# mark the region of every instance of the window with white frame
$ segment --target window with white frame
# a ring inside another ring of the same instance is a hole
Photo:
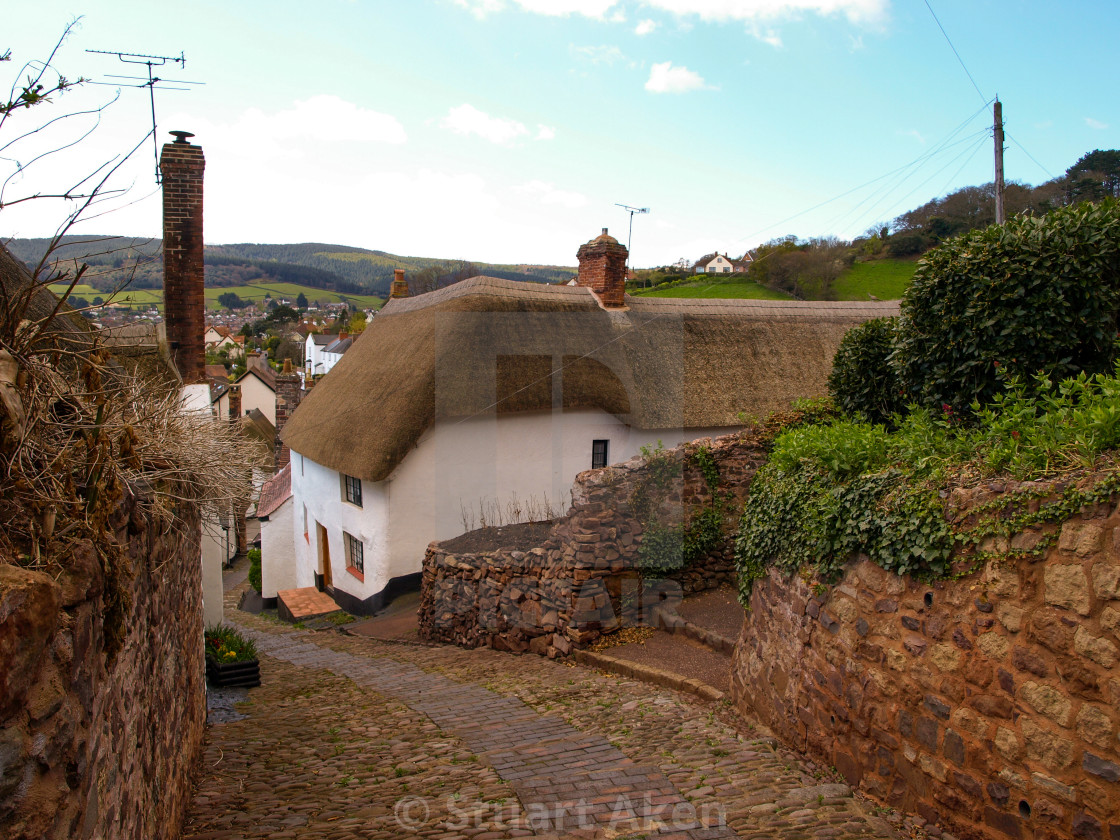
[[[344,500],[358,507],[362,507],[362,483],[360,478],[347,475],[343,475],[344,493]]]
[[[364,547],[362,541],[348,533],[343,532],[347,563],[348,567],[353,569],[359,573],[364,575]]]

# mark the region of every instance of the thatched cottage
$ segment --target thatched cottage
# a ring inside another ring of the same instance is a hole
[[[552,286],[480,276],[417,297],[404,297],[403,281],[395,284],[395,295],[328,376],[311,390],[283,429],[282,438],[292,451],[291,476],[295,547],[294,566],[266,568],[267,592],[315,585],[331,593],[340,606],[357,613],[373,612],[397,592],[417,584],[425,548],[431,540],[451,538],[517,506],[566,510],[571,482],[580,471],[632,458],[642,448],[730,432],[742,424],[742,415],[763,416],[799,397],[823,394],[833,355],[845,330],[868,319],[898,312],[896,304],[646,298],[623,295],[627,250],[605,231],[580,249],[578,286]]]

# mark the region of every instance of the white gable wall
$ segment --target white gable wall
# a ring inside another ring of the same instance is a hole
[[[293,512],[296,507],[290,497],[260,523],[262,564],[262,598],[275,598],[278,591],[298,588],[295,552],[295,544],[293,540],[294,522]]]
[[[570,489],[577,474],[591,468],[592,442],[597,439],[609,440],[608,462],[618,463],[639,454],[642,445],[672,447],[685,440],[728,433],[731,429],[704,429],[634,430],[603,410],[592,409],[564,412],[545,412],[478,417],[462,421],[444,421],[429,429],[389,478],[381,482],[363,481],[363,507],[359,509],[343,501],[341,475],[293,453],[292,490],[296,521],[294,525],[298,586],[312,586],[318,565],[316,521],[327,527],[334,586],[362,600],[380,592],[392,578],[419,572],[427,545],[434,539],[448,539],[480,526],[483,512],[491,525],[499,508],[504,521],[509,521],[508,505],[516,498],[524,510],[532,500],[539,508],[549,501],[556,516],[566,513],[570,505]],[[342,530],[363,538],[365,561],[364,582],[345,571]],[[302,522],[302,506],[308,510],[307,537]]]
[[[253,408],[259,409],[275,427],[276,420],[275,405],[276,401],[275,392],[260,379],[251,373],[240,379],[242,403],[242,414],[248,413]]]

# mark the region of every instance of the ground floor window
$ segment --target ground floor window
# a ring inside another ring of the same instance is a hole
[[[609,440],[594,440],[592,450],[592,469],[596,469],[606,467],[608,463],[608,452]]]
[[[346,554],[347,566],[355,570],[360,574],[364,574],[364,547],[362,541],[348,533],[343,532]]]

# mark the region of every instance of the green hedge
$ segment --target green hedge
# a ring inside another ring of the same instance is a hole
[[[1042,218],[1024,216],[959,237],[930,252],[921,262],[905,297],[891,363],[909,400],[934,410],[946,406],[958,414],[968,411],[974,401],[984,405],[1003,389],[1009,374],[1030,378],[1040,371],[1057,380],[1085,371],[1091,374],[1110,371],[1117,356],[1117,331],[1120,324],[1120,202],[1109,199],[1098,204],[1082,204],[1057,210]]]

